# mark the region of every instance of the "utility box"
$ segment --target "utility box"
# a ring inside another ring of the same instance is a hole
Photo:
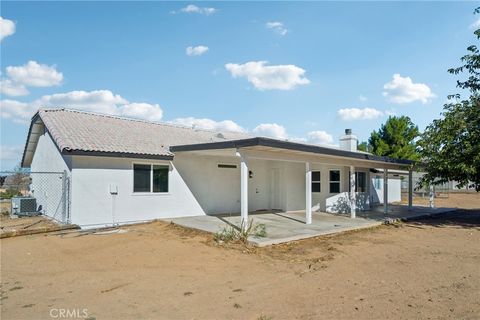
[[[17,215],[20,216],[31,216],[40,214],[37,209],[36,199],[32,197],[15,197],[11,199],[11,214]]]

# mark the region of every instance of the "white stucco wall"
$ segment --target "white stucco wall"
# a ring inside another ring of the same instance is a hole
[[[81,226],[106,225],[117,223],[137,222],[159,218],[201,215],[206,214],[191,192],[177,169],[175,164],[169,161],[83,156],[74,156],[72,163],[72,222]],[[133,163],[157,164],[170,166],[169,181],[169,193],[133,193]],[[112,188],[118,190],[118,195],[111,195]]]
[[[49,134],[45,132],[45,133],[40,136],[38,142],[32,161],[31,166],[31,172],[62,172],[65,170],[70,171],[71,157],[63,155],[59,152],[55,144],[52,140]]]
[[[370,183],[371,181],[370,194],[372,199],[372,203],[377,204],[383,204],[383,174],[371,174]],[[388,182],[388,201],[389,203],[401,201],[401,181],[399,177],[394,177],[391,175],[389,175]],[[377,179],[379,179],[379,183],[374,182]],[[377,183],[377,188],[375,187]]]
[[[64,206],[63,190],[63,172],[66,171],[67,178],[70,178],[70,170],[69,166],[71,162],[71,157],[62,155],[58,150],[47,131],[39,137],[37,146],[31,164],[31,176],[32,182],[30,188],[31,193],[36,199],[37,207],[41,206],[41,212],[45,215],[60,221],[66,222],[67,216],[66,210],[69,209]]]

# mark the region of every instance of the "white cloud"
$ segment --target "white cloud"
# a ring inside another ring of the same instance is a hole
[[[22,84],[27,86],[36,87],[46,87],[58,85],[62,82],[63,78],[63,74],[57,71],[55,66],[49,66],[44,64],[40,64],[35,61],[29,61],[28,63],[22,66],[10,66],[6,67],[6,72],[10,79],[18,84]]]
[[[12,160],[16,160],[20,161],[23,151],[23,146],[19,145],[11,146],[13,145],[0,145],[0,160],[5,161]]]
[[[258,89],[261,90],[270,90],[274,89],[281,90],[289,90],[294,88],[298,85],[305,85],[311,82],[304,76],[306,71],[303,69],[294,65],[282,65],[266,66],[267,62],[265,61],[253,61],[243,64],[228,63],[224,66],[234,78],[240,77],[244,77]]]
[[[29,122],[28,121],[34,114],[36,107],[30,104],[12,100],[4,99],[6,100],[0,100],[0,114],[1,118],[9,119],[16,123],[21,123],[25,124]]]
[[[356,120],[366,120],[375,119],[380,117],[384,115],[385,114],[381,111],[374,108],[370,108],[366,107],[368,108],[346,108],[340,109],[336,112],[340,118],[345,121]]]
[[[472,29],[476,29],[480,28],[480,18],[479,18],[474,22],[470,25],[471,30]]]
[[[122,116],[144,119],[155,121],[161,120],[163,116],[163,111],[161,107],[157,104],[139,103],[131,103],[120,106],[119,111]]]
[[[272,138],[284,140],[288,138],[285,127],[282,126],[275,123],[265,123],[259,125],[253,129],[253,133],[259,136],[269,137]]]
[[[307,134],[307,141],[311,143],[316,144],[332,146],[334,142],[333,136],[324,131],[312,131]]]
[[[367,97],[366,97],[362,95],[361,96],[360,94],[359,99],[361,102],[366,102],[368,100]]]
[[[159,104],[154,104],[130,102],[119,95],[114,94],[108,90],[98,90],[94,91],[74,91],[50,95],[46,95],[29,103],[25,103],[12,100],[0,100],[0,113],[2,118],[6,118],[19,123],[26,123],[40,107],[54,108],[61,107],[101,113],[115,115],[131,117],[153,121],[160,121],[163,115],[163,111]]]
[[[207,52],[210,49],[206,46],[200,45],[194,47],[190,46],[186,48],[186,54],[189,56],[199,56]]]
[[[5,95],[10,96],[24,96],[29,94],[29,92],[25,86],[21,84],[18,84],[9,79],[0,79],[0,92]]]
[[[176,124],[202,129],[216,131],[228,131],[241,132],[245,132],[245,129],[233,121],[229,120],[217,121],[206,118],[201,118],[188,117],[184,118],[177,118],[169,122]]]
[[[425,104],[431,99],[435,97],[430,88],[426,84],[420,83],[414,83],[410,77],[403,77],[399,74],[393,74],[393,80],[389,82],[384,85],[384,90],[383,95],[391,102],[399,104],[403,104],[413,102],[418,100]]]
[[[386,116],[395,116],[398,114],[394,111],[396,110],[391,109],[390,110],[386,110],[385,113]]]
[[[312,131],[308,133],[306,138],[304,137],[293,137],[289,136],[285,127],[281,125],[274,123],[263,123],[254,128],[252,132],[254,135],[268,137],[281,140],[286,140],[295,142],[300,143],[306,143],[323,145],[330,146],[330,147],[334,146],[334,140],[332,135],[324,131]]]
[[[272,30],[276,33],[283,36],[287,34],[288,30],[287,30],[282,22],[278,22],[267,22],[265,26],[266,26],[267,29],[271,29]]]
[[[191,4],[185,7],[180,9],[179,12],[182,13],[189,13],[189,14],[193,13],[206,15],[210,15],[216,13],[218,10],[212,7],[199,7],[195,5]],[[173,11],[170,13],[174,14],[178,12],[177,11]]]
[[[71,108],[108,114],[118,114],[119,107],[128,104],[129,102],[119,95],[114,94],[108,90],[96,90],[91,92],[83,91],[73,91],[65,93],[59,93],[50,95],[46,95],[34,101],[32,104],[40,106],[51,107],[60,107]]]
[[[0,40],[2,40],[6,37],[13,35],[15,33],[16,27],[14,22],[10,20],[0,17]]]

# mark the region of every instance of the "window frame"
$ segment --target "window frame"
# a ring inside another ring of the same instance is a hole
[[[356,192],[359,192],[364,193],[368,192],[367,187],[368,185],[367,180],[367,172],[365,171],[356,171],[355,174],[355,186]],[[364,181],[363,179],[364,184],[363,187],[363,191],[359,191],[359,181],[360,181],[358,177],[359,177],[359,174],[363,174],[364,176]]]
[[[367,193],[368,191],[367,172],[362,170],[358,171],[355,171],[355,191],[361,193]],[[363,183],[364,181],[363,191],[359,191],[359,174],[363,174],[364,176],[365,177]],[[349,182],[349,193],[351,190],[351,186]],[[351,175],[351,171],[349,171],[349,176]]]
[[[341,170],[339,169],[329,169],[329,192],[331,194],[337,194],[341,193],[341,181],[342,177]],[[338,181],[336,180],[331,181],[331,177],[330,173],[333,171],[337,171],[339,173],[339,177]],[[338,183],[338,192],[332,192],[331,188],[331,184],[333,183]]]
[[[312,193],[321,193],[321,177],[322,175],[320,170],[312,170],[312,176],[311,187]],[[314,180],[313,175],[314,172],[318,172],[319,174],[319,180]],[[318,184],[319,186],[319,191],[312,191],[314,190],[313,186],[314,184]]]
[[[162,163],[142,162],[132,162],[131,168],[132,170],[132,184],[131,191],[132,195],[169,195],[170,193],[170,175],[171,167],[170,163]],[[134,166],[136,165],[146,165],[150,166],[150,191],[141,191],[137,192],[134,190],[135,186],[135,179]],[[167,178],[167,191],[165,192],[154,192],[153,189],[153,167],[155,166],[166,167],[168,171]]]

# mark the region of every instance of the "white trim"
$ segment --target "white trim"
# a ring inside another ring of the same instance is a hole
[[[306,215],[306,224],[311,224],[312,222],[312,173],[311,164],[308,162],[306,162],[305,170],[306,192],[306,211],[305,209]]]

